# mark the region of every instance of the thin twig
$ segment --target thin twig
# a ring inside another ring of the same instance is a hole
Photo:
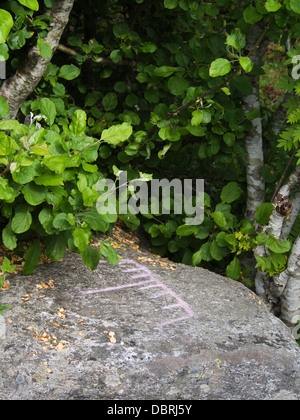
[[[93,60],[95,63],[102,64],[107,64],[121,66],[130,66],[134,64],[136,64],[132,61],[126,60],[121,60],[117,62],[115,62],[109,58],[105,57],[98,57],[97,59]],[[59,50],[74,57],[78,57],[79,53],[73,49],[65,46],[61,44],[59,44],[57,48]],[[86,60],[91,59],[91,55],[89,55],[84,59]]]

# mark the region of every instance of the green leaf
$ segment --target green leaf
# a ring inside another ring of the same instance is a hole
[[[5,256],[2,264],[1,267],[0,266],[2,272],[12,273],[15,270],[16,266],[17,265],[11,265],[11,261]]]
[[[198,137],[202,137],[206,135],[207,130],[206,128],[202,126],[194,127],[191,125],[187,125],[189,126],[185,127],[193,136]],[[177,131],[179,131],[178,128]]]
[[[250,110],[247,114],[247,119],[252,120],[256,118],[261,115],[261,110],[257,108],[254,108]]]
[[[281,241],[273,236],[270,236],[267,243],[269,247],[269,249],[275,253],[281,254],[286,253],[290,251],[292,246],[290,241],[289,240],[285,240]]]
[[[83,204],[88,207],[89,207],[93,206],[99,197],[100,196],[98,192],[95,189],[88,187],[82,192]]]
[[[130,28],[128,24],[124,22],[118,22],[120,23],[116,23],[113,27],[113,32],[115,37],[120,38],[126,35],[130,32]]]
[[[219,232],[216,238],[216,242],[218,246],[223,247],[228,247],[228,242],[226,240],[226,236],[229,235],[225,233],[227,232],[221,231],[223,232]]]
[[[47,122],[49,126],[52,126],[54,123],[57,113],[55,104],[48,98],[43,98],[40,102],[40,110],[43,115],[47,118]]]
[[[228,229],[228,225],[225,217],[223,213],[219,211],[212,213],[211,215],[216,224],[223,230],[227,230]]]
[[[202,260],[206,261],[210,261],[213,259],[210,252],[210,242],[206,242],[201,246],[200,250],[193,255],[192,260],[193,265],[195,265],[195,266],[200,264]]]
[[[253,221],[245,220],[244,219],[241,223],[240,231],[244,234],[249,234],[255,231],[255,226]]]
[[[128,213],[129,214],[124,214],[120,216],[120,220],[122,220],[128,228],[134,231],[138,229],[141,223],[139,218],[135,215]]]
[[[191,121],[191,125],[194,126],[199,126],[203,120],[204,114],[202,110],[196,110],[192,112],[193,117]]]
[[[243,13],[243,16],[246,23],[250,24],[254,24],[258,22],[262,19],[263,16],[259,13],[257,12],[256,8],[250,5],[251,6],[247,7]]]
[[[0,61],[7,61],[9,58],[9,48],[7,44],[3,43],[1,44],[0,45]]]
[[[236,182],[231,182],[224,187],[221,193],[221,198],[222,202],[227,203],[231,203],[237,200],[240,196],[242,192],[241,188],[239,186]]]
[[[62,232],[58,235],[52,235],[48,241],[47,242],[47,246],[45,251],[45,255],[53,261],[57,261],[64,257],[66,250],[68,240],[67,236],[65,232]]]
[[[0,130],[15,130],[21,127],[19,121],[15,120],[3,120],[1,121],[0,122]]]
[[[239,62],[244,71],[248,73],[252,71],[254,65],[253,64],[252,60],[248,57],[240,57],[239,60]]]
[[[72,80],[76,79],[79,75],[81,71],[79,68],[73,65],[66,65],[62,66],[59,73],[59,77],[63,78],[69,81]]]
[[[168,242],[168,251],[171,253],[175,253],[180,249],[178,243],[176,241],[172,240]]]
[[[48,174],[47,174],[39,176],[34,179],[34,181],[37,185],[52,186],[60,186],[64,185],[63,176],[59,174],[55,174],[52,173]]]
[[[29,183],[23,187],[22,192],[26,201],[31,205],[34,206],[40,205],[41,203],[45,201],[46,195],[46,190],[43,186],[39,186],[33,183]]]
[[[76,137],[79,137],[84,135],[86,130],[86,126],[87,116],[86,112],[82,110],[76,110],[73,115],[72,117],[72,121],[69,127],[70,129],[71,134]]]
[[[52,49],[50,44],[46,42],[44,42],[40,37],[37,42],[37,43],[39,50],[40,53],[42,57],[46,59],[50,59],[52,56]]]
[[[100,139],[107,143],[115,146],[120,144],[126,141],[131,135],[133,131],[133,130],[132,126],[127,123],[122,123],[124,124],[111,126],[109,129],[103,131]]]
[[[0,133],[0,155],[5,156],[11,155],[16,149],[17,151],[17,147],[14,147],[14,143],[11,137],[8,136],[3,133]]]
[[[11,223],[8,223],[2,232],[2,238],[4,246],[8,248],[10,250],[14,250],[17,246],[17,238],[11,228]]]
[[[87,212],[82,214],[82,219],[88,224],[89,228],[97,232],[98,231],[103,232],[103,233],[107,232],[110,226],[109,222],[104,221],[102,217],[96,210],[91,210],[93,211]]]
[[[159,67],[154,70],[154,74],[155,76],[165,78],[170,76],[179,70],[175,67],[166,66],[162,66],[160,67]]]
[[[234,248],[236,248],[238,243],[238,240],[236,239],[234,234],[227,234],[222,237],[223,242],[224,241],[225,241]]]
[[[115,223],[118,219],[118,215],[116,214],[109,213],[105,214],[101,214],[102,219],[108,223]]]
[[[218,245],[216,240],[214,240],[210,245],[210,253],[213,259],[217,261],[221,261],[223,259],[227,252],[226,248],[222,247],[221,247]]]
[[[201,248],[199,251],[194,254],[193,253],[192,262],[193,266],[198,266],[201,262],[203,259],[202,252]]]
[[[292,10],[296,13],[300,14],[300,4],[299,0],[291,0],[290,5]]]
[[[103,98],[102,103],[103,105],[105,110],[107,111],[111,111],[115,109],[117,107],[118,103],[118,98],[116,94],[114,93],[109,93]]]
[[[72,234],[73,236],[75,246],[82,252],[85,251],[90,242],[90,231],[79,227],[77,227],[73,232]]]
[[[56,215],[53,220],[53,226],[57,229],[62,231],[65,230],[69,230],[75,223],[75,216],[72,214],[60,213]]]
[[[212,62],[209,71],[209,73],[211,77],[216,77],[223,76],[230,72],[231,70],[231,64],[227,59],[219,58]]]
[[[175,77],[170,78],[168,83],[168,87],[170,91],[174,96],[178,96],[181,95],[186,92],[186,91],[188,87],[189,86],[188,81],[183,78],[178,76],[173,76]]]
[[[210,252],[210,242],[206,242],[201,246],[202,256],[203,260],[207,261],[211,261],[213,259]]]
[[[267,0],[265,4],[265,7],[268,12],[274,12],[278,11],[281,7],[282,6],[280,2],[275,0]],[[298,2],[297,2],[298,4],[300,3]]]
[[[7,179],[2,179],[4,178],[0,177],[0,200],[2,200],[8,203],[12,203],[15,199],[14,189],[13,188],[9,186],[8,181]]]
[[[158,48],[154,43],[150,42],[145,42],[141,44],[141,52],[146,53],[154,53],[157,49]],[[140,83],[143,83],[141,80]]]
[[[237,28],[233,30],[230,35],[227,35],[227,37],[226,44],[231,46],[237,50],[239,51],[245,47],[246,43],[246,37],[241,31],[239,28]]]
[[[255,214],[255,219],[257,223],[263,225],[267,225],[269,221],[270,217],[273,212],[275,208],[275,207],[273,204],[269,203],[262,203],[258,208]]]
[[[41,250],[40,241],[36,240],[28,249],[24,257],[25,265],[24,263],[23,270],[23,275],[28,275],[32,274],[35,269],[38,265],[39,261],[41,257]]]
[[[104,258],[107,262],[113,265],[118,265],[120,258],[116,251],[111,245],[111,244],[106,241],[103,241],[100,245],[100,252]]]
[[[230,132],[231,133],[225,133],[223,137],[224,141],[227,145],[227,146],[232,147],[234,145],[236,138],[235,134]]]
[[[9,106],[3,97],[0,97],[0,118],[5,118],[9,116],[10,115],[10,111]]]
[[[8,36],[14,24],[13,19],[11,15],[8,11],[1,9],[0,10],[0,44],[1,44],[5,43]]]
[[[61,174],[64,172],[68,162],[68,157],[67,155],[64,155],[60,156],[45,156],[42,161],[42,165],[48,167],[51,171],[56,172]]]
[[[237,281],[240,279],[241,273],[241,268],[239,260],[236,256],[231,263],[227,266],[226,271],[226,276],[230,278]]]
[[[163,140],[169,140],[174,142],[179,141],[181,137],[180,132],[177,128],[167,127],[169,128],[163,128],[159,130],[159,137]]]
[[[110,59],[115,63],[117,63],[122,60],[123,56],[121,51],[118,49],[114,50],[113,50],[110,55]]]
[[[81,256],[84,263],[87,266],[92,270],[96,270],[98,266],[100,259],[100,254],[98,250],[94,248],[92,248],[89,244],[85,250],[81,252]]]
[[[32,10],[37,11],[39,10],[39,4],[37,0],[18,0],[19,2],[20,3],[28,8]]]
[[[32,223],[32,217],[30,212],[27,206],[19,206],[16,211],[15,215],[12,219],[11,226],[12,231],[17,234],[20,234],[28,231]]]
[[[179,236],[187,236],[195,234],[195,235],[199,232],[200,228],[201,227],[190,225],[182,225],[177,228],[176,233]]]
[[[45,6],[48,8],[52,8],[55,2],[55,0],[44,0]]]
[[[38,156],[46,156],[51,154],[46,143],[41,143],[43,144],[38,144],[33,146],[30,148],[30,152]]]
[[[53,220],[52,211],[48,208],[44,208],[39,214],[38,218],[40,222],[44,229],[45,229],[46,233],[51,234],[54,232],[53,227]]]
[[[264,233],[259,233],[256,238],[256,239],[258,246],[265,246],[267,243],[269,238],[267,234],[263,232]]]
[[[176,8],[178,4],[178,0],[164,0],[164,7],[168,9],[172,9]]]
[[[198,239],[202,239],[201,240],[205,239],[209,236],[210,232],[210,230],[208,228],[201,226],[199,228],[199,232],[194,236]]]
[[[97,103],[99,102],[101,95],[101,93],[97,91],[93,91],[89,93],[88,93],[85,98],[85,106],[92,107]],[[125,91],[126,89],[126,84],[125,86]]]

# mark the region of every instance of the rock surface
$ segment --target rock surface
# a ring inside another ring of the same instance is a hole
[[[289,330],[281,321],[271,315],[257,297],[241,284],[202,269],[175,264],[141,251],[135,245],[119,251],[124,258],[117,267],[102,262],[94,273],[84,266],[79,255],[67,254],[63,261],[40,266],[32,276],[24,277],[18,275],[13,278],[9,289],[1,294],[1,302],[14,306],[0,317],[0,399],[38,399],[133,400],[264,399],[300,399],[300,351]]]

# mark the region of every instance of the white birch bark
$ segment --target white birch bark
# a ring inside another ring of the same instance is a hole
[[[52,58],[46,59],[41,56],[37,44],[31,48],[21,68],[10,78],[4,82],[0,90],[0,94],[7,102],[10,108],[10,114],[9,118],[16,118],[18,112],[21,106],[30,94],[32,93],[44,74]],[[56,1],[53,7],[46,12],[53,18],[52,29],[44,40],[44,42],[48,42],[51,46],[53,55],[57,48],[61,37],[66,26],[69,20],[69,16],[74,4],[74,0],[56,0]]]
[[[287,284],[281,298],[281,318],[286,324],[290,326],[294,326],[300,318],[300,234],[294,244],[288,263],[288,266],[286,270],[283,275],[287,279]]]
[[[284,321],[291,324],[291,317],[295,315],[289,315],[289,304],[294,302],[291,297],[296,289],[295,280],[291,273],[296,270],[293,265],[299,261],[294,259],[297,252],[299,258],[299,245],[295,243],[289,259],[288,266],[286,270],[280,274],[276,274],[271,278],[268,274],[263,272],[259,269],[257,270],[255,282],[257,294],[260,296],[273,312],[281,313],[283,302],[285,308],[283,313]],[[268,235],[272,235],[278,239],[287,239],[291,229],[299,213],[300,205],[300,194],[297,193],[293,201],[294,206],[289,219],[285,216],[279,213],[274,209],[268,225],[265,230]],[[296,186],[300,184],[300,165],[295,170],[290,176],[284,186],[280,189],[279,194],[283,197],[288,197]],[[255,257],[268,257],[268,252],[266,248],[261,246],[255,250]],[[295,296],[296,301],[299,297],[299,309],[300,307],[300,293],[299,296]],[[287,298],[283,296],[287,293]],[[291,219],[290,223],[287,222]]]
[[[251,131],[247,133],[245,140],[247,183],[247,205],[245,217],[250,220],[253,220],[257,209],[265,200],[265,183],[261,171],[264,165],[263,138],[261,117],[259,116],[252,121],[253,127]],[[259,23],[252,26],[248,34],[247,39],[246,53],[251,54],[251,59],[256,66],[260,65],[269,42],[267,39],[263,39],[258,47],[257,42],[264,34],[265,28]],[[246,114],[253,109],[261,109],[260,102],[260,97],[259,76],[248,76],[252,85],[253,90],[252,94],[245,96],[244,99],[243,108]]]
[[[262,125],[261,118],[259,117],[252,120],[253,128],[247,135],[245,139],[245,144],[247,167],[247,205],[245,217],[250,220],[253,220],[257,209],[265,200],[265,183],[261,173],[264,163],[263,143],[262,136]],[[256,108],[260,109],[259,94],[259,87],[253,83],[253,94],[247,96],[244,100],[244,109],[247,114],[251,109]]]
[[[281,239],[287,239],[289,236],[291,232],[293,226],[300,212],[300,191],[295,194],[294,200],[293,198],[292,202],[294,206],[292,214],[291,215],[289,219],[285,219],[281,234]]]

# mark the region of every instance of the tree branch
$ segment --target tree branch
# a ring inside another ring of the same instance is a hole
[[[30,94],[32,93],[44,74],[52,58],[46,59],[41,56],[37,44],[31,48],[25,61],[21,67],[15,74],[15,75],[5,81],[0,90],[0,94],[7,102],[10,108],[10,114],[9,118],[16,118],[18,112],[21,106]],[[52,49],[52,57],[58,46],[60,39],[69,20],[69,16],[74,4],[74,0],[56,0],[56,1],[53,7],[46,12],[53,18],[52,29],[44,40],[50,44]]]
[[[99,57],[93,62],[100,64],[107,64],[119,66],[130,66],[134,64],[136,63],[133,61],[126,60],[122,60],[117,62],[115,62],[109,58],[105,57]],[[75,50],[65,46],[61,44],[59,44],[57,48],[59,50],[65,53],[73,56],[77,58],[78,54]],[[86,60],[91,58],[90,54],[89,56],[85,57],[85,61]]]

